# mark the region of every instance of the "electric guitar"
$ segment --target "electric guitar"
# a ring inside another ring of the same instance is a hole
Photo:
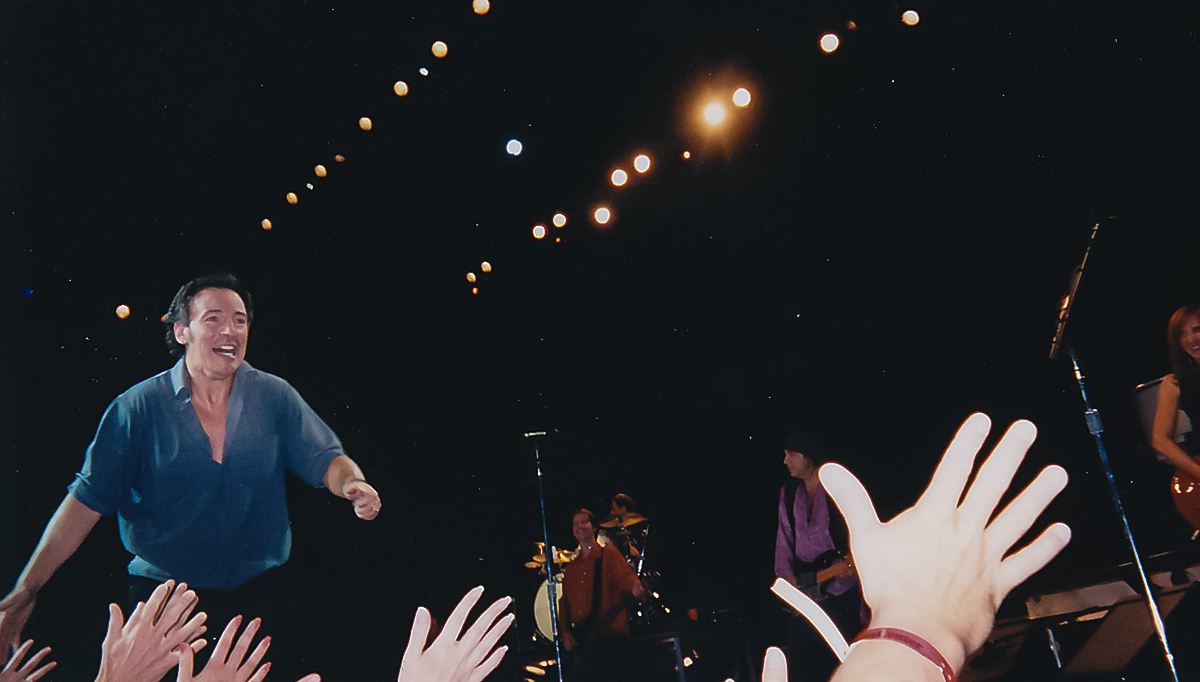
[[[810,562],[793,561],[793,571],[798,589],[815,601],[821,601],[827,597],[823,589],[824,584],[837,578],[845,576],[854,576],[856,572],[850,554],[842,555],[836,550],[828,550]]]
[[[1180,514],[1196,529],[1200,531],[1200,482],[1188,473],[1177,469],[1171,483],[1171,487],[1173,500]]]

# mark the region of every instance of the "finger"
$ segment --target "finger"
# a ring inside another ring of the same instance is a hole
[[[177,682],[192,682],[193,677],[194,657],[195,650],[188,646],[181,646],[176,649],[178,659]]]
[[[1035,540],[1029,545],[1002,561],[1000,567],[999,586],[1001,591],[997,599],[1002,599],[1015,587],[1042,568],[1052,559],[1069,543],[1071,536],[1070,528],[1063,523],[1056,523],[1048,528]]]
[[[261,662],[271,644],[271,637],[267,636],[262,639],[258,645],[246,660],[245,664],[239,667],[240,669],[247,670],[254,670]]]
[[[478,586],[467,592],[448,618],[442,632],[436,639],[440,640],[442,636],[448,635],[454,640],[458,639],[467,616],[479,599],[484,590],[483,586]]]
[[[1067,472],[1056,464],[1042,470],[1039,474],[992,522],[985,531],[988,547],[996,550],[1000,557],[1024,535],[1052,500],[1064,489],[1068,482]]]
[[[504,597],[491,604],[468,629],[459,640],[471,647],[480,640],[500,615],[512,602],[511,597]]]
[[[228,655],[233,642],[234,635],[240,627],[242,620],[242,615],[237,615],[230,620],[224,629],[210,657],[209,662],[216,660],[220,664],[224,664],[228,658]]]
[[[180,583],[164,604],[161,614],[156,623],[163,629],[164,633],[169,633],[185,622],[198,602],[198,598],[194,591],[188,590],[186,583]]]
[[[472,671],[467,682],[479,682],[485,678],[498,667],[508,650],[507,645],[499,648],[481,664]]]
[[[881,525],[869,495],[859,480],[841,465],[830,463],[822,466],[818,472],[821,483],[827,493],[834,501],[845,520],[851,536],[870,530]]]
[[[247,652],[261,624],[261,619],[255,617],[249,623],[238,639],[229,658],[237,668],[241,668]]]
[[[764,663],[762,677],[762,682],[788,682],[787,662],[782,650],[776,647],[769,647],[764,657]]]
[[[35,669],[43,658],[50,653],[51,647],[45,647],[36,654],[17,671],[19,676],[27,676]],[[14,657],[14,661],[19,665],[20,659],[28,651],[28,647],[23,646],[21,650],[17,652],[20,656]],[[32,640],[28,640],[26,644],[32,645]]]
[[[151,626],[157,624],[161,613],[171,593],[176,588],[175,580],[169,580],[157,586],[146,603],[146,612],[150,617]]]
[[[5,671],[21,666],[21,661],[31,648],[33,645],[33,640],[27,640],[12,652],[12,657],[4,668]]]
[[[354,501],[363,495],[362,489],[355,484],[351,485],[344,491],[347,499]]]
[[[265,678],[271,667],[271,663],[267,663],[262,665],[246,682],[262,682]]]
[[[193,641],[186,646],[192,650],[193,654],[198,653],[206,647],[208,643],[207,639],[201,638]]]
[[[937,510],[948,510],[957,507],[964,488],[972,469],[975,458],[990,430],[992,420],[982,413],[975,413],[965,420],[947,448],[934,474],[929,486],[918,501],[916,507],[927,503]]]
[[[107,633],[105,639],[106,643],[114,641],[119,637],[124,624],[123,619],[123,615],[119,606],[114,603],[110,603],[109,610],[110,614]]]
[[[428,610],[423,607],[418,607],[414,618],[409,640],[402,659],[402,669],[405,661],[415,661],[424,650],[431,625],[431,616]]]
[[[981,527],[986,524],[999,501],[1007,490],[1028,449],[1036,438],[1037,430],[1032,422],[1021,420],[1011,425],[979,470],[961,507],[964,521],[972,527]]]
[[[479,663],[495,646],[503,635],[509,628],[515,620],[515,614],[508,614],[484,635],[480,641],[471,651],[466,661],[471,668],[476,667]]]
[[[194,616],[174,633],[176,641],[190,643],[205,632],[207,628],[204,625],[208,615],[204,612],[200,612]]]
[[[321,679],[319,675],[314,673],[315,674],[310,674],[299,680],[296,682],[321,682]]]
[[[25,677],[26,682],[36,682],[52,670],[57,667],[57,662],[51,661],[46,665]]]

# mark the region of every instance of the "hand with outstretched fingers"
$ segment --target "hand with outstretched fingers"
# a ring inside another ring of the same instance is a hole
[[[196,652],[208,643],[200,637],[205,631],[204,622],[207,614],[201,613],[191,616],[198,602],[196,594],[187,588],[187,584],[168,580],[154,590],[147,602],[139,603],[126,623],[118,604],[109,604],[110,617],[107,635],[102,644],[102,657],[97,682],[157,682],[178,663],[176,648],[183,644]]]
[[[46,647],[40,650],[22,666],[22,661],[32,648],[34,640],[27,640],[14,652],[10,659],[0,671],[0,682],[35,682],[56,667],[57,663],[52,661],[43,666],[38,667],[41,662],[51,651],[51,647]]]
[[[512,601],[510,597],[501,598],[488,607],[460,638],[459,635],[471,610],[482,595],[484,587],[475,587],[467,593],[452,612],[442,630],[431,645],[425,647],[431,625],[431,614],[423,607],[418,608],[398,676],[398,682],[480,682],[497,667],[507,651],[506,645],[492,651],[500,638],[513,622],[513,613],[497,619]]]

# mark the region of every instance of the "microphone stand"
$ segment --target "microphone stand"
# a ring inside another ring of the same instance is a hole
[[[534,445],[537,481],[546,560],[547,586],[551,620],[552,637],[555,649],[555,656],[559,682],[563,682],[563,670],[559,628],[557,588],[554,578],[554,571],[556,551],[549,541],[547,519],[546,515],[544,490],[539,448],[536,439]],[[546,431],[524,433],[525,438],[537,438],[547,436]]]
[[[1102,438],[1103,428],[1099,412],[1090,405],[1083,374],[1076,355],[1070,344],[1065,342],[1066,325],[1075,300],[1078,287],[1099,227],[1099,222],[1093,228],[1082,262],[1073,272],[1066,292],[1061,301],[1055,336],[1051,344],[1050,359],[1055,359],[1064,345],[1072,363],[1075,378],[1080,390],[1085,409],[1084,415],[1089,431],[1093,437],[1108,485],[1113,504],[1120,520],[1125,538],[1131,550],[1153,623],[1164,652],[1166,662],[1174,682],[1179,681],[1173,655],[1168,642],[1164,624],[1128,521]]]

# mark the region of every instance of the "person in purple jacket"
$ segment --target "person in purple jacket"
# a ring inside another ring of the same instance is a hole
[[[775,558],[775,575],[805,592],[822,606],[849,639],[861,628],[861,597],[856,576],[847,551],[848,541],[844,521],[832,504],[820,482],[817,471],[828,458],[828,452],[813,434],[801,431],[790,434],[783,442],[784,462],[790,477],[780,490]],[[793,681],[799,679],[827,680],[837,664],[837,659],[818,633],[803,618],[794,618],[789,629],[788,656]]]

